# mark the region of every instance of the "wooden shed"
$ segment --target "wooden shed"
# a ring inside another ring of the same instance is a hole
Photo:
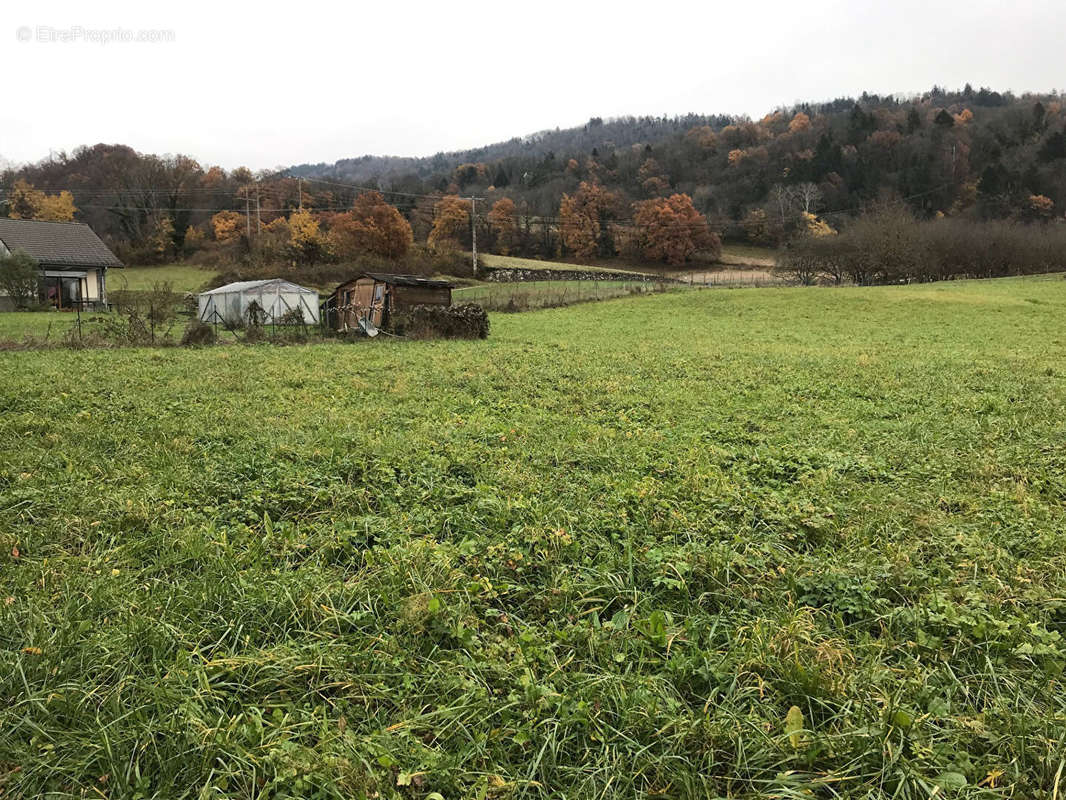
[[[417,305],[433,305],[450,306],[453,284],[447,281],[429,279],[417,276],[379,273],[362,273],[337,287],[327,302],[328,323],[337,330],[363,329],[387,327],[393,314]]]

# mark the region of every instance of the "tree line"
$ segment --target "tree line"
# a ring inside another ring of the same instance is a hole
[[[572,195],[563,195],[556,215],[535,218],[522,214],[512,199],[502,195],[482,214],[475,214],[472,199],[454,194],[419,196],[402,211],[377,190],[360,190],[350,201],[345,192],[304,190],[300,181],[293,196],[290,178],[259,178],[200,169],[188,159],[160,160],[163,171],[186,170],[184,186],[171,190],[145,189],[130,197],[118,191],[89,196],[90,202],[77,206],[69,189],[51,195],[19,176],[8,193],[7,210],[10,217],[68,222],[83,214],[91,218],[102,208],[108,212],[95,226],[117,243],[116,248],[129,262],[159,263],[180,258],[214,259],[214,263],[292,264],[306,267],[371,259],[419,264],[413,271],[439,271],[444,257],[454,273],[460,262],[453,256],[472,247],[473,236],[480,235],[484,248],[503,254],[522,253],[565,256],[585,261],[618,254],[678,266],[701,250],[716,258],[719,240],[685,194],[642,200],[627,206],[621,195],[606,190],[594,177],[582,182]],[[109,203],[93,203],[100,197],[111,197]]]
[[[845,231],[865,211],[895,203],[919,219],[1047,223],[1062,219],[1066,203],[1066,117],[1058,94],[1020,96],[967,86],[957,92],[939,88],[913,98],[870,95],[779,109],[761,118],[707,116],[594,119],[579,128],[551,131],[475,150],[420,159],[362,159],[276,171],[225,170],[188,157],[141,154],[121,144],[84,147],[0,174],[4,200],[0,214],[88,222],[130,264],[190,258],[326,263],[365,255],[396,261],[417,254],[469,249],[475,231],[481,249],[523,256],[591,260],[616,257],[675,265],[703,256],[714,258],[722,238],[777,247],[818,232]],[[480,198],[474,215],[470,197]]]
[[[837,228],[870,206],[897,199],[921,219],[942,215],[975,219],[1060,220],[1066,210],[1066,119],[1058,93],[1014,95],[968,85],[956,92],[937,87],[921,95],[907,98],[870,94],[778,109],[757,120],[741,117],[705,117],[592,120],[581,128],[543,133],[530,141],[420,160],[415,164],[369,167],[360,176],[383,188],[420,193],[439,192],[513,199],[520,215],[539,222],[558,213],[561,197],[577,192],[582,182],[596,181],[628,205],[641,200],[685,194],[723,237],[777,246],[805,227],[804,214],[815,213]],[[344,175],[345,162],[340,163],[303,174]]]
[[[921,220],[902,204],[893,204],[863,215],[839,233],[806,235],[795,238],[779,257],[777,271],[801,284],[829,283],[834,284],[851,283],[860,285],[921,282],[965,278],[991,278],[1059,271],[1066,268],[1066,225],[1030,225],[1010,220],[977,220],[945,217]]]

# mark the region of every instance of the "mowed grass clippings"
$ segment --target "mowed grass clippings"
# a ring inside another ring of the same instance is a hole
[[[1066,329],[1066,280],[1049,278],[866,289],[772,289],[670,293],[494,318],[489,340],[167,350],[3,352],[0,363],[0,791],[6,797],[628,798],[639,797],[1062,797],[1066,734],[1066,516]]]

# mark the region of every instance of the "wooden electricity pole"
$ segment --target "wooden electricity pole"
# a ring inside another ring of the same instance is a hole
[[[476,201],[486,199],[484,198],[470,196],[471,208],[472,244],[472,263],[473,277],[477,277],[478,271],[477,248],[477,230],[476,207]]]

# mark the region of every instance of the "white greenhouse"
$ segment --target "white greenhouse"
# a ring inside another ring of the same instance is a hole
[[[286,317],[288,313],[300,310],[304,324],[319,324],[319,300],[317,292],[281,279],[262,280],[234,282],[198,295],[198,314],[200,321],[205,323],[248,324],[253,318],[265,325],[283,324],[292,321],[296,314]]]

